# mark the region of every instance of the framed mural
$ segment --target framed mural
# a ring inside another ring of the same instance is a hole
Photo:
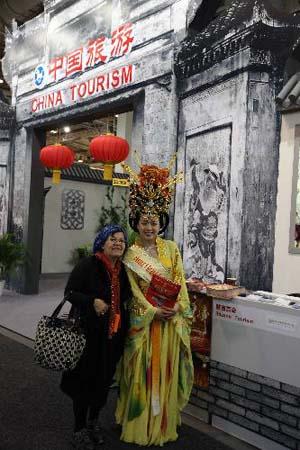
[[[231,126],[227,125],[200,133],[187,136],[186,140],[185,167],[186,174],[185,197],[184,245],[183,250],[184,264],[188,277],[194,277],[212,281],[223,282],[226,274],[228,227],[229,195],[231,152]]]
[[[300,150],[300,125],[296,125],[295,130],[295,135],[294,158],[293,168],[292,191],[291,210],[290,221],[289,253],[300,253],[300,160],[299,156]]]

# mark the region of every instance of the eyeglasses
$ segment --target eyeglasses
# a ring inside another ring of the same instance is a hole
[[[125,245],[126,245],[126,241],[123,239],[117,239],[112,237],[111,239],[110,237],[110,242],[115,243],[113,244],[118,243]]]

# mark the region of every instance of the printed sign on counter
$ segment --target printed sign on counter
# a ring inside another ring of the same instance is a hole
[[[282,313],[279,307],[277,312],[258,308],[254,305],[245,306],[235,301],[225,301],[214,299],[213,314],[214,319],[225,321],[230,323],[258,329],[265,330],[269,330],[270,332],[277,333],[300,338],[300,316],[296,316],[289,314]]]

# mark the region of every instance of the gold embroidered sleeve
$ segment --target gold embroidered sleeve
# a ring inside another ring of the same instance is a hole
[[[192,313],[190,305],[190,302],[187,289],[183,265],[181,256],[178,248],[175,242],[173,248],[173,280],[177,283],[181,285],[181,288],[178,299],[180,310],[184,316],[188,319],[192,319]]]
[[[134,272],[127,268],[126,270],[127,272],[133,296],[128,306],[131,315],[135,317],[135,319],[139,319],[146,324],[152,321],[156,312],[156,308],[151,305],[146,299],[139,285],[139,278]]]

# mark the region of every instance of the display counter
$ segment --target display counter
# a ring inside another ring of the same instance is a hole
[[[233,366],[300,387],[300,309],[296,309],[295,305],[300,308],[299,299],[286,296],[281,296],[262,291],[244,298],[239,296],[232,301],[213,300],[213,318],[211,352],[211,359]]]
[[[192,393],[189,413],[259,448],[269,450],[300,449],[300,302],[298,298],[259,291],[245,297],[237,297],[231,300],[211,299],[212,307],[212,322],[209,379],[208,388],[199,387],[196,383]]]

